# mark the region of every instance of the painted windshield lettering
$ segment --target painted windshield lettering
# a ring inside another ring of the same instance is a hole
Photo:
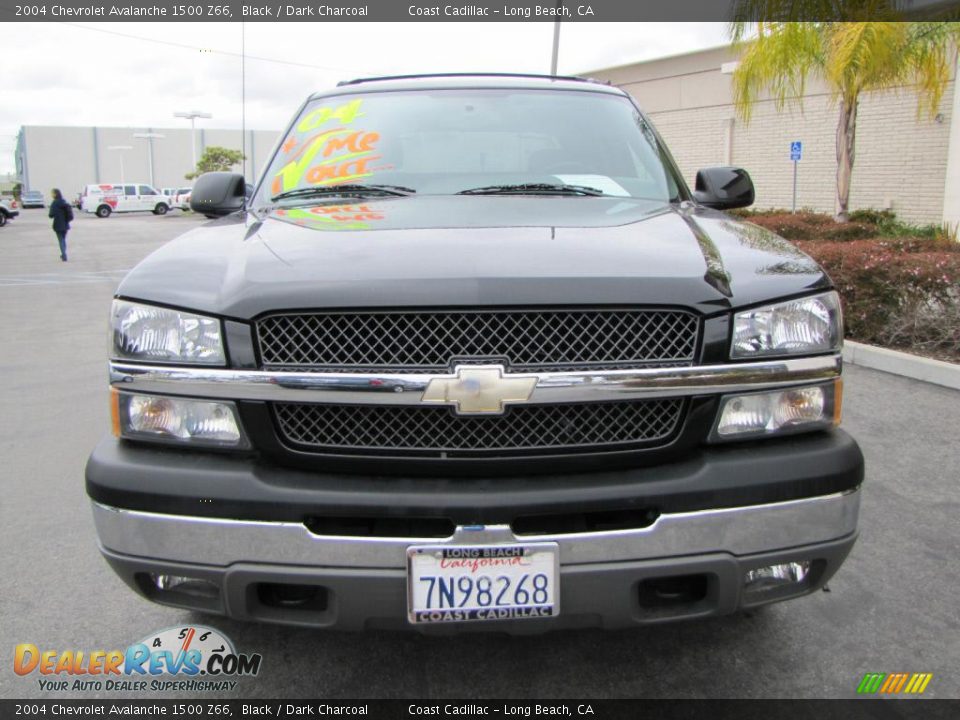
[[[288,137],[280,148],[289,161],[274,175],[271,187],[272,194],[277,194],[308,185],[323,186],[354,182],[372,175],[376,169],[369,164],[382,156],[374,154],[380,137],[378,132],[345,127],[364,115],[361,111],[362,100],[358,99],[336,107],[322,107],[309,112],[296,126],[296,133]],[[319,130],[334,119],[341,125],[303,138],[297,136]]]

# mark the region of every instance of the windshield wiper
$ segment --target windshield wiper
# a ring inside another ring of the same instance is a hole
[[[605,193],[598,189],[586,186],[558,183],[527,183],[521,184],[495,185],[464,190],[456,193],[462,195],[484,195],[507,194],[569,194],[593,196],[601,196]]]
[[[393,196],[408,196],[414,194],[416,190],[403,186],[379,184],[342,184],[338,185],[300,188],[280,193],[270,199],[274,202],[280,200],[292,198],[304,198],[334,195],[362,195],[375,194]]]

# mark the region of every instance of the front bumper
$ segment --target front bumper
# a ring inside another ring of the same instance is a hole
[[[519,518],[541,517],[562,523],[586,513],[645,511],[658,515],[776,503],[841,493],[857,488],[863,482],[864,458],[855,441],[841,429],[751,443],[733,443],[692,449],[679,460],[649,466],[579,473],[528,475],[499,472],[495,463],[489,477],[466,477],[453,472],[436,477],[310,471],[276,465],[268,459],[141,445],[105,437],[92,453],[85,470],[88,496],[102,505],[167,515],[301,523],[310,518],[339,518],[444,519],[453,525],[515,525]]]
[[[353,630],[369,628],[412,628],[429,632],[439,626],[412,626],[407,623],[406,548],[419,544],[461,545],[557,542],[560,556],[561,614],[555,618],[464,624],[457,629],[533,632],[562,628],[599,626],[611,628],[711,616],[807,594],[823,586],[842,563],[856,539],[860,491],[856,490],[772,504],[662,514],[648,527],[625,530],[517,537],[508,525],[459,526],[450,538],[320,536],[311,532],[303,523],[219,519],[124,510],[93,502],[93,512],[103,554],[121,578],[142,595],[160,603],[223,614],[234,618]],[[810,561],[813,568],[805,580],[795,585],[753,594],[743,592],[745,572],[775,563]],[[210,591],[202,596],[160,589],[155,578],[160,575],[183,576],[205,581]],[[283,589],[307,586],[313,593],[307,601],[290,602]],[[667,578],[685,580],[664,597],[657,594]]]

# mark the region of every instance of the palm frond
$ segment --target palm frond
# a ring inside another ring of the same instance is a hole
[[[836,95],[850,102],[863,90],[881,89],[895,85],[902,81],[906,69],[901,55],[909,37],[909,23],[891,22],[846,22],[830,24],[824,72]]]
[[[733,41],[744,38],[734,35],[735,26],[747,26],[760,22],[776,23],[793,22],[835,22],[865,20],[893,20],[902,19],[903,11],[911,6],[910,0],[737,0],[733,5],[728,30]]]
[[[960,44],[960,22],[910,22],[906,41],[902,50],[903,60],[907,68],[905,80],[915,85],[919,94],[917,111],[920,118],[925,111],[932,117],[936,115],[941,99],[950,79],[950,71],[957,45]]]
[[[782,110],[788,101],[801,102],[808,77],[818,75],[823,64],[823,29],[819,23],[806,23],[792,22],[780,23],[758,22],[756,26],[757,38],[743,44],[739,64],[733,75],[734,103],[741,118],[749,122],[754,104],[762,93],[770,93],[778,110]]]

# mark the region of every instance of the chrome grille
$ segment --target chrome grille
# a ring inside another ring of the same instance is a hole
[[[310,313],[273,315],[260,320],[256,325],[262,365],[267,368],[295,370],[309,368],[342,371],[392,370],[397,371],[446,372],[456,360],[505,362],[514,371],[550,371],[680,364],[691,364],[696,350],[699,326],[697,316],[683,311],[645,310],[485,310],[469,311]]]
[[[679,398],[640,401],[553,405],[526,405],[508,406],[504,414],[493,416],[458,416],[447,407],[332,405],[280,403],[273,407],[281,438],[289,445],[312,452],[387,452],[391,454],[456,456],[544,452],[588,447],[593,451],[614,451],[640,445],[662,445],[674,435],[681,421],[684,401]]]

